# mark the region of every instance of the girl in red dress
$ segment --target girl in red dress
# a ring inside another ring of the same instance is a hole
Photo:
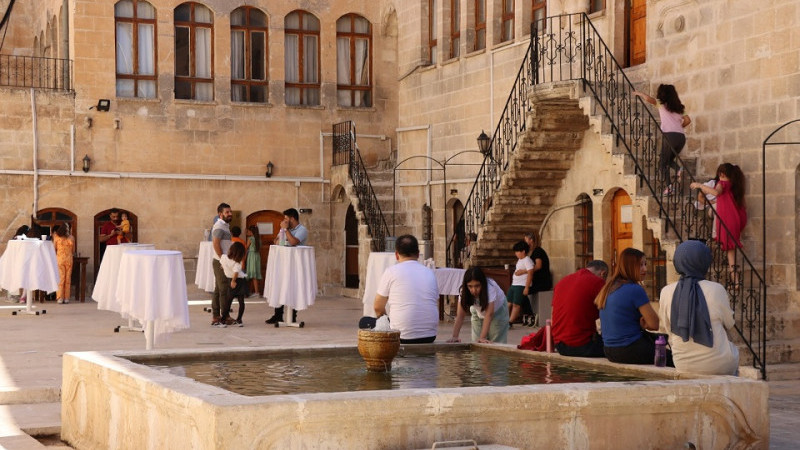
[[[739,166],[728,163],[722,163],[717,170],[717,175],[719,182],[713,188],[697,182],[691,183],[690,187],[699,189],[705,194],[716,195],[716,209],[719,219],[716,225],[716,239],[719,243],[721,248],[726,251],[730,271],[735,281],[735,249],[741,246],[740,235],[747,222],[747,216],[744,199],[745,185],[745,178]]]

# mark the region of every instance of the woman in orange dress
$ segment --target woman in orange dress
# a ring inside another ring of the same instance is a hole
[[[74,238],[70,233],[69,226],[65,223],[58,227],[53,238],[59,272],[59,283],[57,291],[57,304],[69,303],[70,293],[71,277],[73,265],[73,256],[75,248],[75,242]]]

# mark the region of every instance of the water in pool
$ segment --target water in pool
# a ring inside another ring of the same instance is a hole
[[[247,360],[212,360],[145,363],[149,366],[247,396],[402,389],[524,385],[533,384],[624,381],[641,381],[645,378],[553,364],[504,352],[455,349],[400,355],[393,361],[391,372],[380,373],[368,372],[361,357],[356,353],[324,355],[279,355]]]

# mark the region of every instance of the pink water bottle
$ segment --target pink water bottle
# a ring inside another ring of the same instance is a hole
[[[552,353],[553,351],[552,346],[551,325],[551,320],[547,318],[546,323],[545,331],[546,335],[546,349],[547,353]]]

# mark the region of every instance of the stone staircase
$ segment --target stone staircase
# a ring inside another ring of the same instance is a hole
[[[375,167],[368,169],[370,180],[375,194],[377,198],[389,229],[389,235],[399,236],[411,232],[411,228],[408,225],[408,212],[407,201],[405,197],[399,196],[393,200],[394,176],[394,172],[395,160],[379,161]],[[395,230],[393,230],[393,213],[394,217]],[[396,203],[396,211],[394,211],[393,202]]]
[[[574,89],[571,83],[555,89],[534,90],[531,97],[534,102],[527,118],[526,131],[520,138],[516,154],[512,157],[507,171],[502,176],[500,186],[491,200],[491,204],[469,263],[473,266],[496,266],[513,262],[512,246],[527,232],[538,230],[554,203],[555,196],[572,165],[575,152],[581,148],[584,133],[589,127],[589,119],[580,106],[578,98],[570,94]]]
[[[511,248],[526,231],[538,230],[554,203],[555,196],[572,165],[574,154],[581,148],[584,131],[589,130],[599,135],[602,146],[621,175],[620,185],[630,194],[633,203],[647,213],[647,227],[660,242],[670,261],[679,242],[673,233],[668,230],[666,220],[660,217],[658,203],[646,186],[639,185],[634,165],[625,148],[617,143],[609,122],[590,94],[584,93],[578,82],[561,82],[535,86],[531,90],[532,110],[529,114],[525,132],[497,191],[494,194],[469,265],[496,266],[514,262]],[[772,289],[768,293],[768,317],[772,318],[767,329],[767,373],[770,380],[800,379],[800,352],[792,351],[800,346],[800,339],[784,337],[794,335],[794,321],[790,318],[784,319],[787,293]],[[731,337],[739,346],[743,377],[760,378],[760,372],[752,367],[752,355],[737,333],[730,333]],[[696,162],[692,159],[684,159],[687,168],[692,172]],[[670,272],[675,269],[668,263]]]

